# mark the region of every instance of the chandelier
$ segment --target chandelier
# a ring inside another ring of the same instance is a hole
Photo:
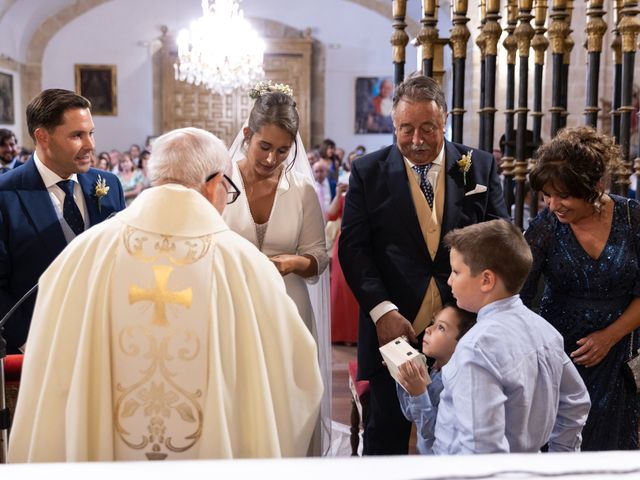
[[[177,37],[178,51],[178,62],[174,65],[176,79],[198,86],[202,84],[207,88],[219,94],[228,94],[239,88],[247,88],[264,78],[263,61],[265,46],[264,42],[246,20],[236,0],[201,0],[203,16],[192,23],[189,29],[182,29]]]

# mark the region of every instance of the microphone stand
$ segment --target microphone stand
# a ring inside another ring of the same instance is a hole
[[[11,425],[11,421],[8,408],[6,404],[5,384],[4,365],[4,360],[7,354],[6,349],[7,345],[3,335],[0,334],[0,464],[7,463],[8,443],[8,431]],[[14,305],[0,321],[0,332],[7,321],[24,301],[37,291],[38,285],[36,284]]]

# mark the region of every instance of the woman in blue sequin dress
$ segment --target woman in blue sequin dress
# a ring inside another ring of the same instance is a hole
[[[618,162],[619,150],[609,138],[585,126],[563,130],[550,142],[539,149],[537,165],[529,176],[533,190],[542,191],[547,208],[532,221],[525,235],[531,247],[534,260],[531,274],[521,293],[524,302],[530,305],[535,295],[540,276],[544,275],[544,290],[538,312],[563,335],[567,353],[575,363],[588,389],[592,404],[583,435],[582,450],[638,449],[637,419],[640,412],[639,397],[633,385],[624,376],[622,368],[629,358],[632,340],[634,354],[640,343],[640,237],[640,203],[603,192],[605,173]]]

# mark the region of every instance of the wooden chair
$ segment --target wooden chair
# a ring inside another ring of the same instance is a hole
[[[5,391],[7,408],[8,408],[10,417],[12,419],[14,415],[20,381],[20,379],[24,355],[7,355],[4,360]]]

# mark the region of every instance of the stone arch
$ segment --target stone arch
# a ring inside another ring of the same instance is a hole
[[[26,63],[21,70],[22,104],[26,106],[42,89],[42,60],[46,47],[53,36],[68,23],[90,10],[110,0],[77,0],[70,5],[60,10],[44,21],[34,31],[29,42],[26,54]],[[21,141],[24,146],[31,143],[25,123]]]
[[[53,15],[42,22],[30,38],[26,54],[26,63],[21,70],[22,102],[25,107],[32,98],[36,96],[42,89],[42,61],[46,47],[53,36],[68,23],[91,10],[112,0],[75,0],[73,3],[61,9]],[[345,0],[356,4],[391,19],[391,10],[388,0]],[[408,34],[415,36],[419,29],[419,24],[412,19],[406,18]],[[26,145],[32,142],[28,136],[26,125],[24,125],[22,143]],[[389,36],[392,33],[390,28]]]
[[[38,63],[41,64],[45,48],[53,36],[62,28],[71,21],[96,7],[111,0],[77,0],[69,6],[63,8],[47,19],[35,30],[29,42],[26,58],[28,64]]]

